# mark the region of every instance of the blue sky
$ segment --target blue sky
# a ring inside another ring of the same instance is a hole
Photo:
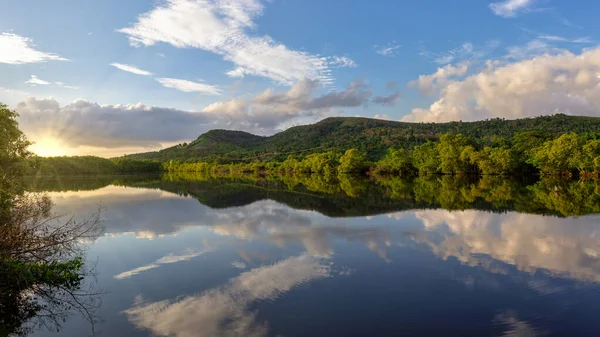
[[[189,140],[212,128],[238,129],[268,135],[293,125],[314,122],[328,116],[359,116],[411,121],[475,120],[496,117],[516,118],[556,113],[600,115],[600,53],[597,49],[600,29],[595,13],[600,13],[600,3],[595,1],[527,0],[488,1],[462,0],[450,1],[216,0],[42,1],[24,0],[0,2],[0,50],[0,100],[21,113],[20,123],[40,154],[96,154],[106,156],[156,149]]]

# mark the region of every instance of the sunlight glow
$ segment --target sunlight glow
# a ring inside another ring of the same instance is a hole
[[[46,137],[41,140],[37,141],[32,145],[30,146],[30,150],[34,153],[38,155],[43,157],[64,156],[69,154],[66,147],[62,142],[55,138]]]

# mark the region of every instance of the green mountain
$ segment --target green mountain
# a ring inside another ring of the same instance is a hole
[[[495,119],[472,122],[426,123],[412,123],[353,117],[335,117],[325,119],[315,124],[293,127],[268,137],[263,137],[240,131],[213,130],[203,134],[189,144],[185,143],[158,151],[129,155],[133,159],[174,160],[232,162],[260,159],[269,159],[282,160],[290,154],[301,155],[316,152],[334,151],[342,152],[350,148],[355,148],[367,152],[371,158],[378,158],[389,148],[407,148],[424,143],[428,140],[436,140],[444,133],[461,133],[477,140],[484,144],[490,144],[499,139],[511,137],[517,132],[536,131],[553,137],[568,132],[575,132],[580,134],[593,133],[600,133],[600,118],[593,117],[570,116],[559,114],[557,115],[513,120]]]

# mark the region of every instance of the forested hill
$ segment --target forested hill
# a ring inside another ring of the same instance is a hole
[[[203,134],[189,144],[185,143],[159,151],[129,155],[128,158],[139,159],[206,161],[216,160],[226,162],[256,159],[271,159],[282,160],[290,154],[308,154],[314,152],[336,151],[341,152],[351,148],[356,148],[367,153],[372,158],[380,157],[388,148],[407,148],[424,143],[428,140],[436,140],[442,135],[448,133],[461,133],[474,139],[483,144],[492,144],[502,138],[511,138],[516,132],[537,131],[552,137],[568,132],[575,132],[579,134],[600,133],[600,118],[593,117],[570,116],[559,114],[557,115],[513,120],[495,119],[471,122],[427,123],[411,123],[352,117],[334,117],[325,119],[315,124],[293,127],[268,137],[263,137],[240,131],[213,130]]]

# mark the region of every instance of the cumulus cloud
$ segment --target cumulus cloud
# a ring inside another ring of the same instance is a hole
[[[37,63],[51,61],[67,61],[67,59],[53,53],[44,52],[34,49],[35,46],[30,38],[8,33],[0,33],[0,50],[3,50],[0,54],[0,63],[14,64]]]
[[[129,72],[134,74],[146,76],[151,76],[152,74],[153,73],[138,68],[134,66],[125,64],[117,63],[111,63],[110,65],[114,67],[123,71]]]
[[[467,73],[469,66],[469,62],[464,62],[457,65],[448,65],[438,68],[436,72],[430,75],[420,75],[418,80],[409,83],[409,85],[418,87],[423,94],[428,95],[432,95],[436,89],[448,85],[449,81],[457,77],[463,76]]]
[[[333,241],[341,239],[353,242],[360,242],[386,260],[386,247],[390,246],[391,236],[387,228],[367,226],[350,226],[343,222],[324,218],[320,216],[315,218],[304,212],[295,210],[272,201],[261,201],[241,208],[234,211],[221,211],[214,214],[216,221],[208,225],[215,233],[225,236],[232,236],[242,239],[262,238],[281,246],[299,243],[304,246],[308,254],[314,257],[327,258],[333,254]]]
[[[227,101],[218,101],[207,106],[201,111],[189,111],[145,105],[141,103],[120,105],[102,105],[82,99],[61,106],[56,99],[28,97],[16,106],[21,127],[31,140],[39,141],[44,137],[60,140],[65,146],[72,148],[82,146],[111,149],[126,147],[138,147],[138,150],[159,148],[164,144],[185,141],[196,138],[200,134],[214,128],[242,130],[259,134],[273,134],[280,126],[299,118],[313,118],[326,115],[338,108],[357,107],[367,103],[371,95],[370,90],[360,79],[350,83],[346,89],[341,91],[333,91],[320,95],[314,95],[319,86],[317,81],[304,79],[283,93],[269,89],[251,98],[238,98]],[[220,93],[221,89],[201,83],[165,78],[158,78],[163,85],[185,91],[191,91],[214,94]]]
[[[530,10],[534,4],[535,0],[505,0],[507,1],[493,3],[489,5],[491,10],[497,15],[507,18],[514,17],[521,12],[526,12]]]
[[[222,90],[215,86],[186,80],[170,78],[157,78],[156,80],[165,87],[175,89],[184,92],[197,92],[201,94],[212,95],[221,95]]]
[[[546,271],[557,277],[586,281],[600,282],[600,244],[595,236],[597,229],[597,216],[589,216],[572,219],[546,217],[537,215],[513,213],[503,214],[495,214],[478,211],[451,212],[444,210],[415,211],[415,216],[421,220],[426,230],[434,234],[425,239],[422,234],[418,239],[429,244],[434,253],[443,258],[453,257],[467,265],[496,268],[486,262],[486,258],[516,266],[519,270],[533,274],[538,270]],[[539,285],[531,284],[537,289]]]
[[[40,79],[35,75],[31,75],[30,79],[25,82],[31,85],[48,85],[52,83],[41,79]]]
[[[333,108],[362,106],[366,103],[372,94],[369,88],[360,80],[354,80],[344,91],[334,91],[313,98],[314,93],[319,86],[319,82],[315,80],[303,79],[297,83],[285,92],[277,92],[272,89],[268,89],[254,97],[249,99],[238,98],[223,102],[216,102],[203,109],[204,113],[228,119],[232,125],[243,128],[253,125],[260,125],[273,128],[280,124],[295,118],[318,116],[330,112]],[[245,115],[246,119],[242,122],[240,117]]]
[[[146,329],[157,335],[174,336],[178,337],[189,336],[265,336],[269,333],[267,323],[258,322],[257,313],[249,308],[254,301],[265,300],[274,301],[280,296],[303,284],[316,280],[331,277],[331,265],[325,264],[322,260],[313,258],[306,255],[301,255],[280,261],[275,264],[253,269],[231,279],[227,285],[209,290],[199,295],[195,295],[172,301],[168,300],[151,303],[138,303],[132,308],[124,311],[131,322],[141,329]]]
[[[576,115],[600,116],[600,47],[577,54],[565,51],[558,54],[547,54],[530,59],[510,63],[489,61],[485,69],[459,80],[443,82],[439,99],[427,109],[413,109],[412,113],[404,117],[404,121],[428,121],[439,122],[457,120],[478,120],[495,117],[516,118],[562,113]],[[420,83],[425,89],[436,83],[435,74]],[[452,74],[459,74],[463,71],[458,72],[453,69]],[[437,78],[446,78],[441,75]]]
[[[212,127],[212,121],[207,120],[204,114],[174,109],[149,106],[141,104],[121,105],[102,105],[82,99],[77,100],[62,107],[55,98],[38,99],[33,97],[29,97],[15,107],[19,115],[20,126],[30,139],[35,141],[43,135],[62,140],[68,146],[74,147],[81,146],[92,146],[108,148],[127,146],[158,147],[161,142],[170,142],[184,139],[195,138],[202,130],[206,131]]]
[[[244,0],[240,1],[222,0],[170,0],[158,5],[150,11],[139,16],[134,25],[118,30],[128,36],[131,44],[135,46],[149,46],[159,43],[167,43],[179,48],[197,48],[218,54],[235,65],[235,69],[226,73],[230,76],[239,77],[250,75],[265,77],[281,83],[290,85],[304,78],[317,79],[326,84],[331,84],[333,79],[328,58],[302,51],[293,50],[267,36],[251,36],[246,32],[257,27],[254,20],[262,14],[263,6],[259,0]],[[346,67],[350,62],[337,63]]]

